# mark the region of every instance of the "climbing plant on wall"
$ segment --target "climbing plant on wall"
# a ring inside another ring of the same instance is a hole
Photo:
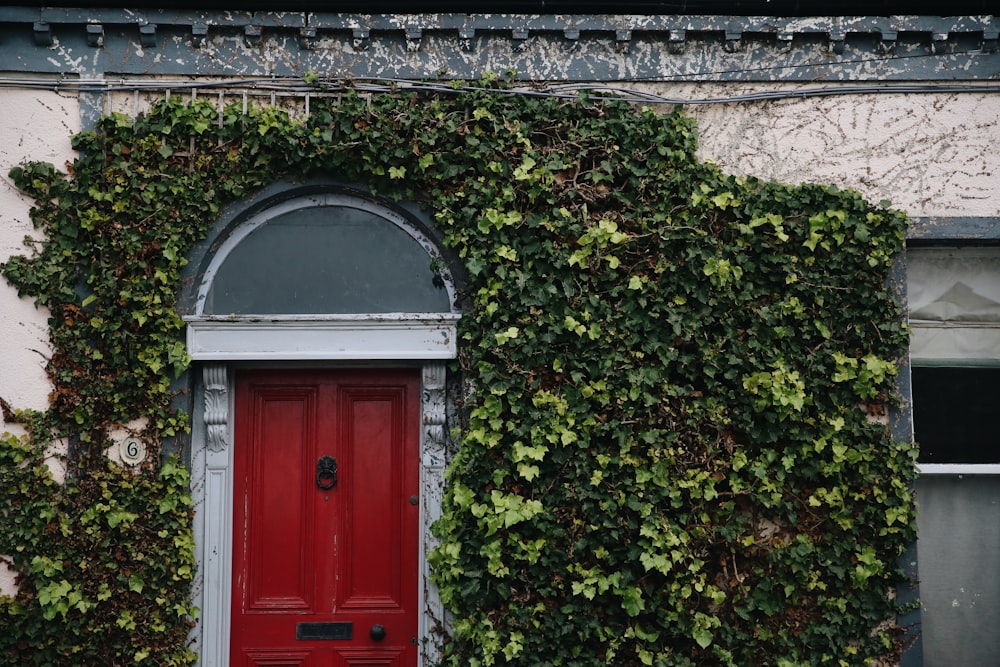
[[[16,416],[30,425],[29,437],[2,441],[0,471],[8,495],[0,515],[0,550],[22,577],[17,597],[2,599],[0,650],[44,664],[185,664],[193,658],[184,641],[192,614],[187,597],[193,562],[185,472],[176,459],[164,457],[140,472],[122,471],[102,455],[115,428],[133,423],[153,451],[186,429],[186,418],[172,407],[172,382],[187,366],[175,300],[185,255],[218,216],[220,207],[278,179],[322,172],[424,205],[467,268],[458,371],[474,389],[461,406],[460,450],[451,466],[433,563],[435,580],[456,621],[444,660],[448,665],[861,665],[898,656],[902,643],[892,591],[903,579],[896,560],[914,539],[912,447],[892,440],[884,419],[907,334],[886,276],[904,238],[904,215],[832,187],[785,185],[726,175],[696,158],[695,127],[684,115],[585,97],[573,101],[514,94],[492,78],[481,87],[453,93],[356,95],[314,102],[308,118],[296,121],[275,108],[217,109],[206,103],[163,102],[138,119],[114,115],[74,140],[81,153],[66,176],[47,164],[28,164],[11,172],[16,184],[38,200],[32,218],[46,238],[2,267],[10,283],[50,311],[52,409]],[[66,484],[54,484],[42,462],[49,442],[71,438],[74,454]]]

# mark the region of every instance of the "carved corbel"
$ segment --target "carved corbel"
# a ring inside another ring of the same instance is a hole
[[[445,463],[446,439],[445,435],[446,417],[446,394],[445,390],[446,372],[446,367],[444,363],[426,363],[423,367],[422,387],[423,397],[423,427],[424,433],[422,457],[424,467],[432,468],[443,467]]]
[[[207,448],[213,452],[219,452],[224,450],[228,444],[229,406],[227,379],[227,370],[225,364],[209,364],[204,367],[203,374],[205,401],[205,409],[204,414],[206,429],[206,440]]]

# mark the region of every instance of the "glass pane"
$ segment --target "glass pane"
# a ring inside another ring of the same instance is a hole
[[[919,461],[923,463],[1000,463],[1000,433],[994,423],[1000,409],[1000,367],[917,367],[912,368],[914,437],[920,449]]]
[[[1000,652],[1000,591],[1000,570],[997,566],[997,557],[1000,552],[1000,477],[983,476],[923,475],[917,482],[918,516],[918,546],[924,667],[984,667],[998,664]]]
[[[992,247],[909,248],[906,259],[907,275],[907,296],[913,333],[911,341],[912,358],[953,363],[979,362],[1000,357],[1000,248]]]
[[[314,206],[279,215],[249,234],[222,263],[208,293],[204,309],[205,314],[349,314],[404,312],[450,312],[449,296],[443,282],[432,270],[432,258],[416,240],[392,222],[370,211],[346,206]]]
[[[1000,322],[1000,248],[988,247],[964,247],[960,248],[920,248],[907,250],[907,293],[911,320],[937,322]]]

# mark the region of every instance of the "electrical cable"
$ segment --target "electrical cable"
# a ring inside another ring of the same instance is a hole
[[[225,94],[275,94],[285,96],[327,97],[353,91],[364,94],[403,92],[420,92],[442,94],[491,91],[499,94],[573,99],[585,94],[594,99],[615,100],[638,104],[663,105],[712,105],[855,95],[967,93],[991,94],[1000,92],[1000,82],[888,82],[797,87],[709,97],[676,97],[627,87],[596,82],[580,82],[502,89],[469,84],[457,85],[440,82],[410,79],[355,79],[306,82],[299,78],[258,77],[202,81],[157,79],[150,80],[50,79],[0,76],[0,89],[29,89],[76,93],[167,92],[187,92],[213,91]],[[696,82],[711,85],[739,85],[768,84],[773,82]]]

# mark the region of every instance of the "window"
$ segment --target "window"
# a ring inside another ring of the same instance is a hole
[[[223,315],[234,313],[275,314],[451,312],[452,300],[435,263],[435,248],[410,225],[408,220],[393,209],[360,197],[331,194],[298,198],[263,211],[239,229],[238,244],[227,248],[214,270],[204,304],[204,314]]]
[[[1000,430],[997,423],[1000,416],[1000,366],[918,366],[919,360],[915,360],[912,375],[915,439],[920,445],[919,461],[923,464],[1000,464]]]
[[[1000,653],[1000,634],[994,630],[1000,623],[1000,431],[995,424],[1000,413],[1000,248],[919,248],[907,252],[908,296],[913,333],[911,347],[914,436],[920,448],[919,460],[921,475],[917,484],[918,516],[918,565],[920,581],[922,640],[925,667],[994,666]]]

